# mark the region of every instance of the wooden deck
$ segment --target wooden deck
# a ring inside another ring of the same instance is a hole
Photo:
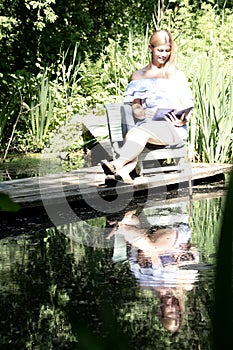
[[[0,192],[7,194],[23,208],[32,208],[62,203],[65,201],[72,202],[76,202],[80,201],[89,202],[114,195],[126,195],[135,192],[157,188],[162,188],[165,192],[169,186],[176,184],[181,187],[185,186],[188,187],[189,181],[193,184],[195,180],[208,178],[233,171],[233,165],[223,164],[202,164],[198,163],[192,164],[187,163],[184,173],[174,172],[169,172],[151,173],[144,177],[137,177],[133,185],[121,184],[113,188],[106,188],[98,186],[104,182],[104,174],[100,165],[93,166],[65,173],[63,172],[45,176],[6,181],[0,183]],[[91,116],[87,116],[84,122],[87,129],[97,140],[107,136],[107,124],[105,118],[101,117],[96,119]],[[96,163],[107,156],[109,156],[109,151],[110,143],[107,141],[100,143],[96,149],[98,156],[95,154]]]
[[[121,184],[117,187],[109,188],[98,187],[104,182],[104,174],[100,166],[96,166],[82,169],[66,173],[61,173],[40,177],[27,178],[2,182],[0,184],[0,192],[7,194],[22,207],[36,207],[45,205],[50,205],[61,203],[65,200],[69,202],[76,201],[86,201],[88,202],[116,194],[120,195],[149,189],[159,187],[163,188],[166,192],[168,185],[177,184],[181,186],[188,186],[188,180],[192,181],[199,179],[203,179],[226,173],[232,171],[233,166],[224,164],[203,164],[197,163],[187,165],[187,170],[182,174],[177,172],[153,174],[143,177],[139,177],[135,179],[134,185]]]

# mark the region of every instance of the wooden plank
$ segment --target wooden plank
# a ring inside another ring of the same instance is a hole
[[[64,201],[64,197],[68,201],[77,201],[87,199],[103,197],[108,197],[116,192],[116,188],[103,188],[98,185],[103,183],[105,176],[100,166],[96,166],[65,173],[60,173],[39,177],[21,179],[6,181],[0,183],[0,192],[6,193],[16,202],[24,207],[37,206],[43,205],[43,201],[49,203],[58,203]],[[207,178],[220,174],[224,174],[233,170],[233,165],[227,164],[205,164],[196,163],[187,165],[184,172],[175,172],[151,173],[147,176],[136,178],[133,185],[120,184],[117,188],[117,194],[125,194],[152,188],[161,187],[195,180]]]

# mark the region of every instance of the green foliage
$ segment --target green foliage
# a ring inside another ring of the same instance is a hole
[[[44,70],[35,77],[32,73],[29,78],[21,73],[17,82],[17,87],[20,95],[16,101],[16,105],[10,106],[16,109],[19,97],[23,94],[23,103],[24,109],[20,125],[15,134],[15,139],[12,146],[20,151],[33,151],[37,152],[42,150],[49,141],[49,138],[63,125],[70,122],[71,117],[78,112],[83,113],[87,110],[87,102],[81,93],[82,87],[80,84],[81,77],[79,71],[79,65],[75,64],[75,60],[77,51],[75,49],[73,60],[67,67],[64,55],[62,56],[56,72],[53,67],[49,69]],[[5,111],[3,108],[2,113],[5,117]],[[17,78],[13,76],[13,83]],[[2,122],[2,129],[6,124],[7,120],[4,125]],[[77,140],[73,139],[74,145]],[[76,126],[80,129],[81,125]],[[73,144],[73,150],[76,148]],[[50,79],[53,75],[53,80]]]
[[[53,23],[56,21],[57,17],[51,5],[55,4],[57,0],[25,0],[25,7],[31,12],[35,12],[36,14],[36,19],[34,23],[34,26],[37,30],[42,31],[45,27],[47,23]]]
[[[12,101],[13,100],[9,99],[5,102],[5,104],[2,109],[0,115],[0,141],[1,141],[3,136],[5,127],[10,114],[11,114],[9,110],[8,111],[9,106],[11,110],[12,106]],[[13,103],[13,108],[15,108],[14,104]]]
[[[25,81],[21,76],[14,75],[10,75],[7,77],[2,76],[1,86],[2,90],[2,102],[0,110],[0,142],[6,143],[8,139],[13,128],[13,126],[20,112],[22,104],[21,88],[25,83]],[[21,83],[23,79],[24,83]]]
[[[12,1],[11,17],[6,10],[8,21],[3,20],[2,45],[11,32],[15,33],[7,44],[4,54],[17,41],[18,53],[8,54],[9,58],[8,68],[2,70],[2,83],[3,93],[0,105],[0,135],[3,151],[6,146],[23,101],[24,107],[12,139],[10,151],[39,151],[47,145],[52,135],[57,133],[60,127],[69,123],[73,115],[88,113],[94,111],[105,102],[121,101],[131,73],[146,64],[149,59],[147,48],[148,38],[154,27],[168,28],[172,32],[177,48],[177,63],[185,71],[194,92],[195,104],[190,130],[190,153],[193,160],[213,162],[231,162],[232,132],[232,77],[230,73],[232,69],[232,47],[233,15],[228,2],[215,4],[211,1],[199,2],[191,2],[187,0],[154,2],[154,24],[149,20],[145,24],[145,18],[152,17],[151,3],[146,1],[140,9],[137,1],[132,8],[125,7],[131,0],[122,6],[120,1],[112,3],[101,2],[89,4],[77,2],[76,8],[72,0],[65,4],[60,0],[43,2],[24,0],[16,10],[16,1]],[[21,33],[26,44],[23,54],[19,45]],[[81,136],[70,149],[76,150],[82,143]],[[22,23],[27,23],[23,33],[16,31]],[[55,27],[57,34],[51,41],[51,34]],[[27,31],[30,29],[33,34],[29,41]],[[124,9],[124,21],[119,17]],[[143,13],[148,13],[141,22]],[[135,26],[131,26],[132,20],[136,21]],[[6,73],[13,69],[15,74]],[[24,67],[24,70],[16,70],[16,68]],[[78,16],[72,17],[73,12]],[[99,16],[92,16],[94,12]],[[12,62],[16,59],[16,66]]]
[[[13,202],[10,197],[6,194],[2,193],[0,193],[0,211],[9,212],[15,212],[19,211],[20,207],[17,203]]]
[[[102,52],[99,59],[94,64],[88,55],[86,57],[80,66],[80,74],[82,74],[82,78],[81,82],[82,90],[84,96],[88,107],[94,107],[99,104],[103,104],[105,102],[111,102],[122,101],[124,92],[130,78],[131,73],[135,70],[146,64],[148,60],[148,55],[147,51],[148,43],[148,30],[147,28],[145,35],[137,35],[130,31],[129,34],[128,41],[122,46],[120,42],[120,36],[115,39],[109,39],[108,45]]]
[[[143,2],[131,0],[108,2],[104,0],[95,0],[91,1],[87,0],[45,0],[11,0],[10,5],[8,0],[1,0],[1,5],[4,10],[4,18],[11,19],[8,25],[2,25],[2,40],[0,44],[0,49],[4,48],[3,56],[0,59],[0,71],[9,72],[24,68],[29,69],[35,72],[35,64],[38,58],[42,59],[43,66],[47,66],[52,64],[56,61],[61,49],[65,53],[70,46],[73,50],[76,42],[79,46],[81,56],[84,57],[86,51],[94,57],[101,52],[106,45],[109,37],[113,39],[119,32],[126,39],[129,27],[141,29],[151,20],[153,8],[153,2],[147,0]]]

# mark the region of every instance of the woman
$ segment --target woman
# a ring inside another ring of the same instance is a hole
[[[109,235],[108,239],[114,236],[113,262],[125,261],[128,260],[131,272],[133,273],[137,281],[138,286],[144,290],[149,290],[160,298],[160,304],[159,317],[164,328],[174,333],[181,327],[182,322],[185,310],[185,300],[186,292],[192,290],[195,282],[198,278],[198,271],[190,267],[199,262],[199,255],[197,250],[191,243],[191,232],[190,228],[187,224],[179,223],[175,225],[162,227],[145,228],[133,211],[127,211],[122,220],[116,223]],[[183,269],[184,265],[189,265],[189,268]]]
[[[101,165],[108,179],[122,180],[126,182],[133,182],[129,174],[135,167],[137,163],[137,157],[143,150],[147,143],[158,145],[175,145],[187,139],[187,124],[193,104],[192,94],[185,76],[183,72],[176,67],[175,62],[174,43],[170,34],[167,30],[158,30],[151,36],[148,48],[151,53],[151,62],[143,68],[134,72],[131,76],[130,82],[125,93],[124,102],[131,104],[136,126],[129,131],[126,136],[126,140],[123,146],[120,150],[120,157],[112,162],[102,161]],[[178,114],[177,111],[183,111]]]

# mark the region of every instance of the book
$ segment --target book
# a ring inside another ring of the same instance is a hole
[[[164,120],[164,115],[170,112],[174,112],[177,117],[180,118],[183,114],[184,112],[187,115],[193,108],[194,107],[189,107],[181,110],[177,110],[173,108],[169,108],[165,107],[163,108],[158,108],[155,113],[152,119],[153,120]]]

